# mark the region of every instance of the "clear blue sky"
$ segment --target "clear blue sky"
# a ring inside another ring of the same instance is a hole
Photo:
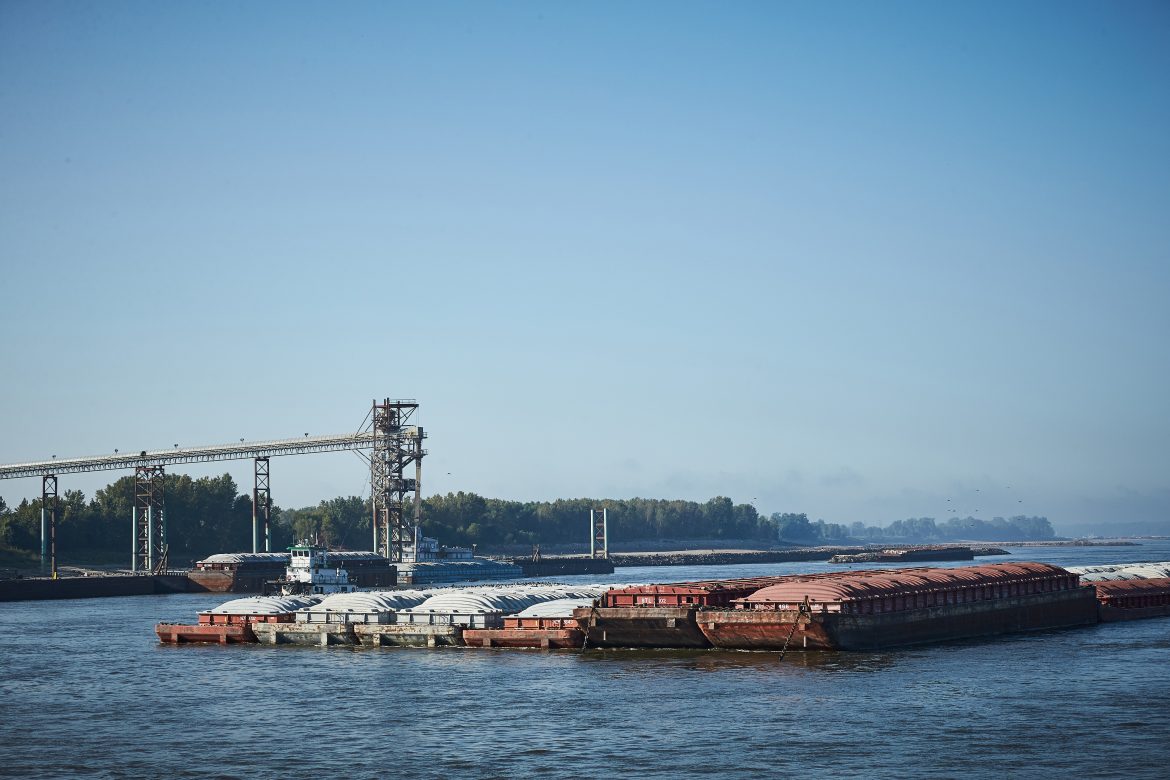
[[[462,489],[515,500],[576,496],[708,498],[717,494],[835,522],[885,523],[909,516],[1047,514],[1059,530],[1170,520],[1170,7],[1165,2],[817,3],[94,3],[0,2],[0,462],[355,429],[375,396],[417,397],[430,439],[424,493]],[[342,453],[274,461],[273,499],[287,507],[369,489],[360,460]],[[8,503],[40,493],[37,479],[0,483]],[[63,477],[62,487],[94,491],[117,474]],[[251,464],[191,468],[193,475],[230,471],[248,489]]]

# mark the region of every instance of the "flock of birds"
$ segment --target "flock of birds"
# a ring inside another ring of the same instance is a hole
[[[951,513],[949,516],[958,516],[960,513],[957,507],[957,503],[950,498],[946,498],[947,503],[946,512]],[[966,514],[976,515],[980,512],[980,508],[976,508],[973,513],[969,512]],[[1023,504],[1022,499],[1017,499],[1017,504]],[[1010,490],[1011,486],[1005,486],[1005,490]],[[974,492],[981,493],[981,490],[977,488]]]

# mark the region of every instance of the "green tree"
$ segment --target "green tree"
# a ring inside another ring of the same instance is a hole
[[[820,537],[809,521],[806,513],[773,513],[772,519],[776,526],[779,539],[783,541],[808,544],[818,542]]]

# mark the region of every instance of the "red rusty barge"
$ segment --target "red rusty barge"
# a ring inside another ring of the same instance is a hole
[[[794,577],[735,601],[731,609],[703,611],[697,618],[698,626],[712,646],[721,648],[779,650],[789,646],[812,649],[866,650],[1043,629],[1088,625],[1098,622],[1094,589],[1080,586],[1078,576],[1053,565],[1027,562],[950,568],[923,568],[858,572],[835,576]]]
[[[607,593],[600,607],[578,610],[574,615],[584,622],[590,646],[675,648],[684,647],[779,650],[788,646],[811,649],[871,649],[966,638],[1020,631],[1093,624],[1097,622],[1097,601],[1092,588],[1080,587],[1078,576],[1058,567],[1035,562],[964,567],[861,571],[668,586],[637,586]]]
[[[251,626],[256,623],[293,623],[295,610],[311,604],[311,600],[299,597],[254,597],[232,600],[213,609],[199,612],[197,624],[183,624],[163,622],[156,625],[155,630],[159,640],[165,643],[216,643],[221,644],[254,643],[258,640]]]
[[[494,647],[548,649],[581,649],[584,644],[584,631],[575,617],[532,617],[508,616],[503,618],[503,629],[464,629],[462,633],[463,644],[470,647]]]
[[[574,616],[583,624],[588,645],[602,647],[680,648],[706,648],[711,646],[699,628],[694,616],[699,609],[726,607],[735,599],[748,595],[784,579],[779,576],[669,584],[635,585],[609,590],[595,607],[585,607],[574,611]]]
[[[1114,622],[1155,617],[1170,616],[1170,579],[1164,578],[1147,579],[1093,582],[1099,604],[1099,618],[1101,622]]]

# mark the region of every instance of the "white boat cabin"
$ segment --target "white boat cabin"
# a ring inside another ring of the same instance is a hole
[[[328,551],[323,547],[304,542],[290,547],[290,560],[282,588],[284,594],[325,594],[354,592],[358,590],[357,585],[350,583],[347,571],[339,566],[334,566],[330,564]]]

